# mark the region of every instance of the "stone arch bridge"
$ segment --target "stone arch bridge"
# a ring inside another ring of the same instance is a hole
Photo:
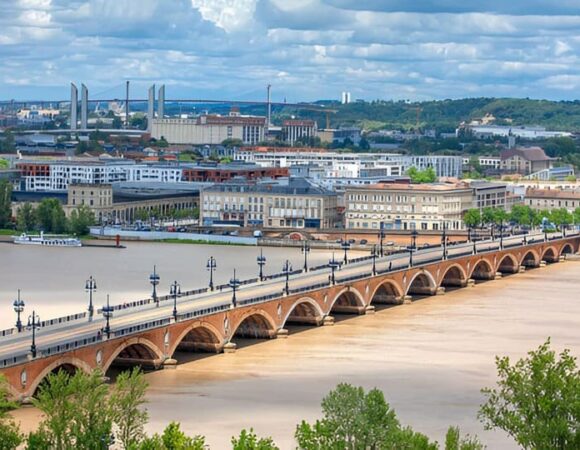
[[[370,257],[358,264],[355,275],[340,277],[342,271],[337,273],[336,284],[329,282],[328,272],[322,273],[322,282],[293,289],[287,294],[278,292],[267,297],[250,297],[233,307],[229,302],[178,316],[176,320],[170,317],[144,322],[118,330],[112,322],[113,333],[108,340],[101,333],[78,336],[74,342],[69,341],[43,350],[42,345],[34,359],[29,352],[24,358],[0,358],[0,372],[6,376],[14,396],[23,400],[31,397],[48,374],[60,370],[88,372],[99,367],[105,374],[116,367],[139,366],[152,369],[175,367],[177,355],[186,352],[233,352],[240,341],[246,339],[286,338],[290,324],[321,325],[333,325],[335,314],[369,314],[382,305],[393,305],[407,303],[419,296],[442,295],[447,290],[472,286],[480,282],[561,261],[566,253],[578,253],[580,237],[576,235],[546,241],[542,239],[538,242],[520,242],[516,245],[484,251],[467,244],[455,256],[450,249],[448,258],[438,256],[409,266],[406,253],[399,257],[405,259],[402,267],[376,260],[374,270]],[[0,351],[4,345],[0,335]]]

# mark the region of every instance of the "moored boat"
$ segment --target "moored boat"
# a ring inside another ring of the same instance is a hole
[[[53,247],[81,247],[83,243],[78,239],[73,237],[57,235],[45,235],[42,231],[39,235],[30,235],[23,233],[19,236],[13,236],[13,241],[15,244],[28,245],[55,246]]]

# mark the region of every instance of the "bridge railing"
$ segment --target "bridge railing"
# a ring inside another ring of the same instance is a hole
[[[17,332],[17,328],[12,328],[8,329],[2,330],[0,332],[0,337],[10,336],[15,334]]]
[[[40,327],[45,327],[60,324],[78,320],[86,318],[87,314],[88,313],[84,312],[65,316],[53,319],[46,320],[40,322]]]
[[[3,368],[9,367],[11,366],[20,364],[26,362],[28,359],[28,354],[21,354],[19,355],[14,355],[13,357],[7,358],[0,360],[0,367]]]
[[[212,307],[205,308],[203,309],[180,314],[177,315],[177,321],[182,321],[190,319],[195,317],[207,315],[217,313],[231,308],[231,303],[221,305]]]
[[[90,337],[82,338],[49,347],[43,348],[39,348],[39,352],[40,352],[42,356],[49,356],[57,354],[75,349],[93,344],[102,340],[102,337],[96,336],[92,336]]]
[[[158,319],[153,321],[146,322],[141,324],[135,325],[112,331],[112,335],[115,337],[125,336],[125,335],[146,330],[163,326],[167,325],[171,323],[171,318],[166,318],[162,319]]]

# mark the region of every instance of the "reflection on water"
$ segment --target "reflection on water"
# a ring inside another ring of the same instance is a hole
[[[550,336],[556,349],[570,348],[576,356],[580,351],[580,304],[577,293],[580,289],[580,263],[568,262],[453,292],[447,295],[428,298],[412,304],[379,310],[375,315],[357,316],[339,322],[333,327],[291,328],[289,339],[265,341],[244,347],[233,354],[195,357],[177,368],[148,374],[147,378],[151,386],[148,392],[150,420],[148,432],[160,431],[170,420],[180,421],[187,432],[205,434],[213,449],[229,448],[230,437],[243,428],[253,427],[259,434],[272,435],[283,450],[293,448],[293,429],[302,419],[313,420],[319,416],[320,398],[341,381],[382,389],[404,424],[408,424],[442,442],[446,427],[459,424],[463,432],[478,434],[490,449],[517,448],[504,434],[484,431],[475,418],[482,398],[479,389],[495,382],[494,356],[498,354],[520,357]],[[189,253],[206,251],[196,247],[171,246],[167,255],[157,254],[165,266],[174,258],[182,264],[175,266],[175,271],[184,275],[194,271],[184,265],[190,258]],[[35,423],[36,411],[24,408],[15,414],[28,428]],[[152,259],[147,255],[147,261],[138,261],[141,272],[146,273]],[[71,264],[80,275],[86,272],[75,262]],[[247,275],[252,274],[252,261],[248,255]],[[211,252],[218,254],[218,248],[210,247],[204,257]],[[280,262],[285,258],[283,249],[277,256]],[[125,277],[110,275],[119,282]]]

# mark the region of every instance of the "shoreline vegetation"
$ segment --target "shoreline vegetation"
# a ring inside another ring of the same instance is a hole
[[[120,374],[112,386],[105,383],[103,373],[97,370],[89,374],[79,371],[72,374],[63,370],[50,374],[40,386],[31,402],[43,415],[36,431],[24,435],[8,413],[20,405],[10,400],[5,380],[0,375],[0,449],[5,450],[24,448],[32,450],[67,449],[96,450],[110,447],[137,450],[195,450],[210,449],[203,435],[189,436],[181,430],[179,422],[170,422],[161,434],[147,435],[144,430],[149,418],[146,408],[145,394],[148,384],[138,367]],[[575,359],[567,349],[558,355],[550,348],[550,339],[513,364],[508,357],[496,357],[497,381],[495,386],[482,389],[485,400],[478,411],[478,418],[487,430],[497,429],[506,432],[521,448],[566,450],[580,447],[580,431],[577,425],[580,420],[580,372]],[[361,450],[372,449],[400,450],[481,450],[486,448],[477,436],[462,436],[458,427],[449,426],[442,445],[408,426],[401,424],[395,412],[387,402],[382,391],[375,388],[365,392],[364,388],[342,383],[324,397],[321,404],[322,417],[313,423],[302,421],[296,426],[294,435],[297,449]],[[232,450],[278,450],[271,437],[260,437],[252,430],[243,429],[238,436],[231,437]]]

